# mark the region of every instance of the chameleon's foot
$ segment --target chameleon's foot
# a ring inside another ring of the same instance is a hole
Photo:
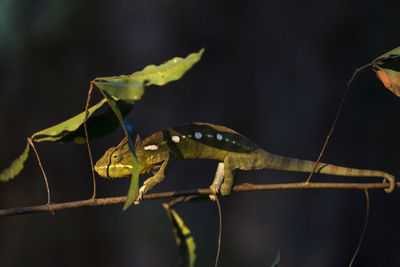
[[[216,195],[220,192],[221,184],[223,183],[224,177],[224,163],[222,162],[221,161],[218,165],[214,179],[213,184],[209,187],[213,193],[209,195],[210,200],[215,201],[216,201]]]
[[[143,199],[143,195],[145,194],[146,190],[146,185],[143,185],[143,186],[139,188],[139,194],[135,201],[134,200],[134,205],[136,205],[140,204],[140,203]]]
[[[219,192],[220,188],[220,185],[216,184],[212,184],[209,188],[210,188],[210,190],[214,193],[209,195],[210,200],[215,201],[216,201],[217,197],[216,196]]]

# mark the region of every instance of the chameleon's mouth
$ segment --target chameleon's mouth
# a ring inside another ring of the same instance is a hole
[[[121,163],[113,164],[109,164],[105,165],[101,163],[97,163],[94,167],[95,171],[103,178],[121,178],[130,176],[132,173],[132,166],[130,165],[126,165]]]
[[[102,177],[104,178],[108,178],[107,172],[107,168],[103,166],[101,166],[97,164],[94,167],[95,171]]]

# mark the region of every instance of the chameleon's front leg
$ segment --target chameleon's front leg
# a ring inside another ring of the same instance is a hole
[[[165,177],[165,175],[169,168],[172,164],[174,162],[175,158],[171,152],[167,159],[163,161],[161,165],[156,174],[149,178],[145,180],[143,184],[139,189],[139,194],[137,198],[134,203],[135,205],[139,204],[142,199],[143,199],[143,195],[145,194],[162,181]]]

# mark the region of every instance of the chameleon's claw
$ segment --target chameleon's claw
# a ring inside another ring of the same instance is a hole
[[[216,201],[217,200],[217,196],[215,195],[209,195],[209,199],[212,201]]]
[[[212,195],[210,193],[209,198],[211,201],[216,201],[217,199],[217,198],[216,194]]]
[[[139,194],[134,203],[136,205],[137,205],[143,200],[143,196],[145,193],[146,189],[146,185],[143,185],[143,186],[139,188]]]
[[[220,185],[214,184],[213,183],[210,187],[209,186],[210,190],[214,193],[209,195],[210,200],[215,201],[216,201],[217,197],[215,196],[219,193],[220,189]]]

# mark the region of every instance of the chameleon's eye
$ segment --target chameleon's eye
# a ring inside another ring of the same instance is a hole
[[[117,159],[118,157],[117,153],[116,155],[115,153],[113,156],[114,159]]]

